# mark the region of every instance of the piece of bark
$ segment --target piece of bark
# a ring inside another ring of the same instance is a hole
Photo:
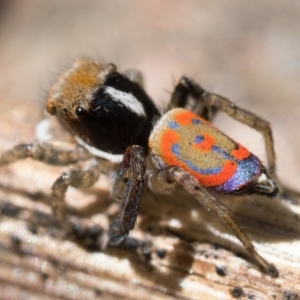
[[[162,251],[153,253],[151,259],[147,260],[145,256],[125,249],[88,250],[80,245],[56,224],[47,201],[53,181],[69,168],[48,166],[28,159],[0,168],[0,299],[237,299],[298,299],[300,294],[300,212],[298,196],[289,197],[281,195],[280,199],[272,200],[261,197],[227,197],[222,199],[232,210],[235,218],[254,242],[260,254],[276,265],[280,273],[278,278],[274,279],[261,272],[258,267],[249,260],[236,238],[221,224],[206,212],[196,201],[180,190],[171,196],[163,196],[155,195],[146,190],[141,203],[137,225],[131,236],[153,242],[155,248]],[[42,117],[39,108],[25,106],[21,103],[1,98],[3,113],[0,122],[0,141],[1,153],[17,143],[32,142],[34,137],[34,126]],[[108,190],[110,186],[109,180],[103,175],[94,187],[85,191],[70,190],[67,194],[67,201],[71,209],[71,213],[107,228],[110,218],[117,206],[110,201]]]

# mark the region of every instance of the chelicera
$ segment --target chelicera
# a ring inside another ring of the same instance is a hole
[[[258,265],[272,277],[279,276],[276,268],[259,255],[249,239],[234,220],[226,206],[220,203],[214,195],[221,194],[257,194],[272,198],[277,195],[278,189],[274,180],[275,174],[275,157],[272,134],[269,123],[252,113],[237,106],[226,98],[206,91],[201,86],[184,76],[177,83],[165,113],[161,113],[142,87],[140,74],[132,72],[125,74],[119,73],[114,64],[103,64],[93,60],[77,59],[70,70],[63,73],[50,91],[46,106],[48,113],[56,116],[76,138],[79,145],[74,151],[66,151],[40,143],[18,145],[0,157],[0,166],[28,157],[54,165],[67,165],[96,156],[95,162],[88,170],[72,171],[65,173],[53,184],[50,202],[55,215],[60,224],[65,224],[64,197],[68,186],[83,188],[93,185],[97,180],[101,172],[101,165],[104,160],[117,164],[119,168],[113,188],[114,197],[119,198],[121,202],[118,218],[112,222],[108,231],[108,243],[113,246],[121,245],[135,225],[140,200],[145,182],[155,192],[171,192],[176,185],[180,185],[192,195],[207,209],[232,230]],[[214,127],[210,121],[218,109],[237,120],[255,129],[264,135],[268,159],[268,172],[258,157]],[[146,157],[150,157],[153,163],[146,165]]]

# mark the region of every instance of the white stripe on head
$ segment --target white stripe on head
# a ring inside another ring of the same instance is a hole
[[[109,94],[115,102],[118,102],[124,105],[132,111],[136,113],[137,115],[146,117],[146,114],[143,105],[130,93],[123,92],[116,89],[112,87],[108,86],[109,87],[105,87],[105,93]]]

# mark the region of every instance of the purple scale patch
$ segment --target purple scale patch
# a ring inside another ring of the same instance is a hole
[[[260,172],[261,164],[259,160],[254,155],[250,155],[247,159],[237,162],[237,169],[233,176],[227,181],[223,184],[216,188],[216,190],[223,192],[230,192],[234,191],[238,189],[242,186],[248,183],[253,177],[257,176]]]

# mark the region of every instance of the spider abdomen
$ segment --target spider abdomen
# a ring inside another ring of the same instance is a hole
[[[177,166],[182,168],[196,178],[201,185],[214,190],[225,193],[229,193],[237,191],[261,174],[262,165],[259,159],[244,147],[230,138],[220,131],[210,123],[192,112],[181,108],[177,108],[170,111],[161,118],[152,131],[149,142],[150,151],[153,157],[160,160],[160,165],[163,163],[168,166]]]

